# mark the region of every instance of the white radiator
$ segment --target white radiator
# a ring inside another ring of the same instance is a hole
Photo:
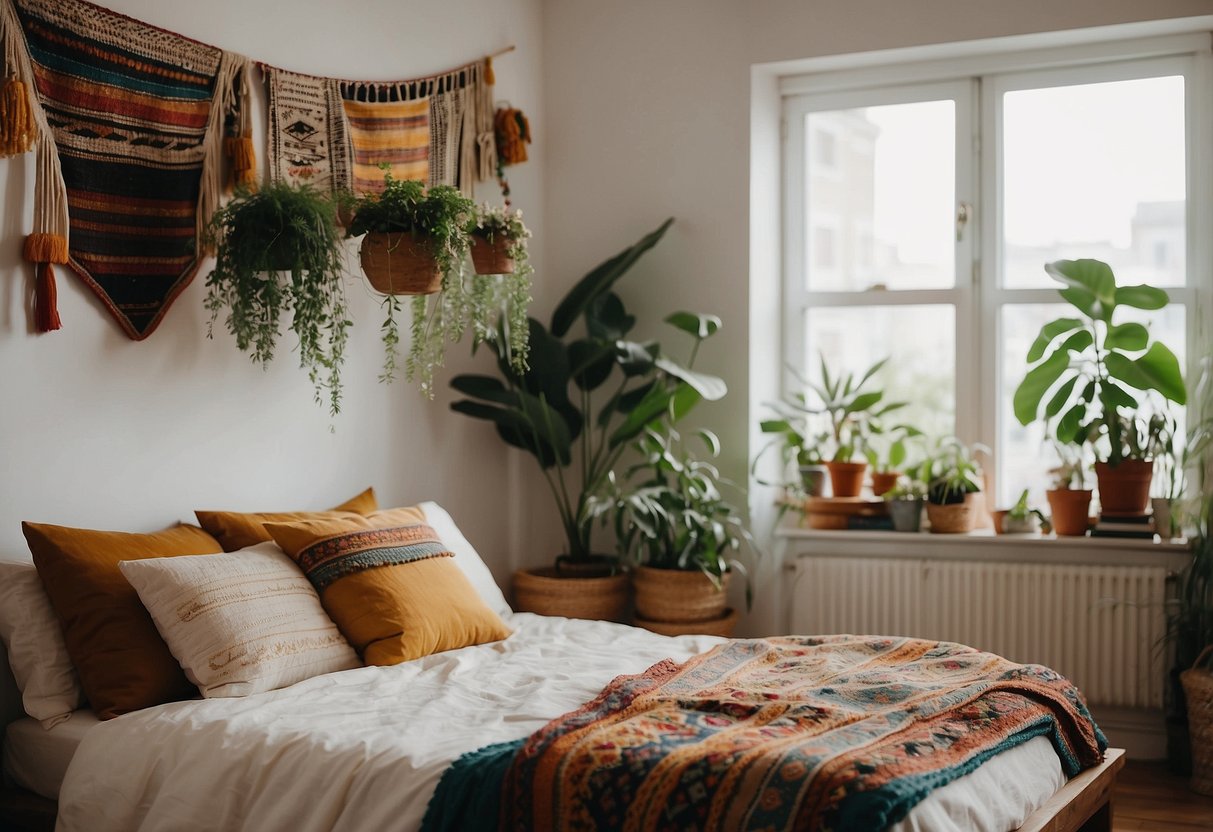
[[[898,635],[958,642],[1002,655],[1016,662],[1045,664],[1074,681],[1092,705],[1138,708],[1162,708],[1165,665],[1159,643],[1165,629],[1166,568],[1161,567],[1029,564],[910,559],[807,557],[794,561],[790,604],[792,633],[827,634],[840,633]]]

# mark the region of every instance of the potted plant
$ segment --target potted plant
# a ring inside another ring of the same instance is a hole
[[[522,221],[522,211],[494,207],[484,204],[477,209],[468,230],[470,237],[470,250],[475,272],[479,275],[501,275],[512,274],[528,261],[527,241],[532,234]]]
[[[290,327],[297,335],[300,366],[308,372],[318,403],[327,395],[331,414],[339,413],[341,397],[340,376],[350,324],[343,283],[342,240],[335,219],[335,204],[330,196],[311,187],[270,182],[257,191],[242,190],[210,218],[205,232],[216,253],[215,267],[207,277],[205,306],[211,313],[207,336],[212,338],[214,325],[223,309],[228,310],[224,323],[242,352],[251,350],[252,361],[265,365],[272,359],[284,314],[291,313]]]
[[[895,531],[919,533],[927,489],[925,484],[917,479],[902,477],[898,483],[883,493],[882,497],[887,503],[889,512]]]
[[[751,470],[756,473],[761,459],[772,448],[779,448],[782,467],[785,472],[793,464],[799,476],[796,482],[770,482],[758,479],[759,484],[780,486],[793,493],[803,492],[806,496],[821,497],[824,493],[828,472],[821,454],[821,448],[828,439],[828,433],[813,434],[809,423],[810,415],[796,406],[782,402],[773,402],[765,405],[776,413],[776,418],[761,420],[760,431],[773,437],[756,456]]]
[[[995,521],[995,529],[997,533],[1005,535],[1038,535],[1043,531],[1047,533],[1051,528],[1049,521],[1040,510],[1029,506],[1028,502],[1029,490],[1024,488],[1015,504],[1009,509],[998,512]]]
[[[474,203],[450,186],[436,186],[427,190],[419,180],[397,180],[386,170],[383,191],[354,200],[347,237],[364,236],[360,254],[363,270],[372,286],[383,294],[386,317],[382,325],[385,359],[381,381],[392,381],[398,370],[398,346],[402,339],[397,318],[401,311],[399,295],[412,295],[405,372],[406,380],[417,382],[423,395],[433,398],[433,371],[443,363],[446,344],[460,341],[470,327],[476,344],[499,336],[507,342],[509,359],[520,372],[527,363],[529,331],[527,308],[530,301],[530,267],[516,269],[514,275],[506,281],[464,274],[464,259],[468,253]]]
[[[902,473],[900,469],[906,462],[908,455],[908,440],[923,436],[920,430],[908,424],[902,424],[895,426],[886,433],[878,424],[871,427],[873,434],[878,435],[884,434],[885,442],[880,444],[886,445],[882,453],[876,443],[871,442],[865,450],[865,455],[871,467],[872,496],[881,497],[896,485]]]
[[[664,354],[656,342],[637,342],[626,339],[636,322],[612,287],[668,231],[672,218],[633,245],[598,266],[577,282],[557,305],[549,328],[530,318],[530,361],[523,371],[510,361],[508,342],[502,339],[489,340],[499,375],[461,375],[451,380],[451,387],[468,397],[451,404],[454,411],[492,422],[503,441],[534,456],[553,497],[565,536],[565,550],[548,569],[521,570],[514,575],[515,594],[521,608],[553,614],[599,617],[622,617],[627,601],[627,582],[617,555],[596,553],[592,544],[591,498],[602,491],[619,459],[652,422],[665,419],[670,408],[681,417],[703,399],[718,400],[727,390],[721,379],[691,371]],[[669,316],[665,321],[694,340],[693,351],[720,326],[717,318],[682,312]],[[586,612],[583,604],[596,598],[611,598],[612,615]]]
[[[1117,312],[1125,307],[1144,310],[1161,310],[1168,302],[1166,291],[1145,285],[1118,286],[1111,268],[1100,260],[1060,260],[1046,265],[1045,270],[1064,286],[1058,292],[1082,317],[1063,317],[1043,325],[1026,358],[1031,367],[1014,393],[1014,415],[1024,426],[1039,418],[1053,425],[1053,433],[1061,443],[1092,444],[1097,456],[1096,469],[1102,509],[1110,513],[1144,513],[1153,463],[1139,455],[1126,432],[1123,408],[1131,418],[1137,414],[1148,391],[1154,391],[1166,400],[1183,406],[1187,397],[1178,361],[1169,348],[1152,338],[1142,323],[1117,321]]]
[[[733,573],[747,574],[738,557],[744,547],[753,548],[753,539],[733,505],[722,496],[726,484],[712,460],[721,453],[717,435],[705,430],[697,431],[709,457],[703,460],[686,450],[679,434],[671,424],[648,429],[634,445],[642,460],[631,467],[622,482],[611,475],[607,494],[594,500],[592,514],[612,519],[619,555],[631,564],[637,625],[667,635],[694,633],[731,636],[739,614],[726,606],[728,589]],[[753,600],[747,579],[746,593],[747,609]]]
[[[1053,486],[1046,494],[1050,509],[1051,524],[1057,536],[1085,536],[1089,526],[1089,512],[1093,491],[1085,487],[1083,446],[1057,442],[1055,447],[1062,462],[1050,472],[1053,477]]]
[[[982,470],[975,457],[979,453],[988,453],[988,449],[978,443],[969,448],[953,436],[939,440],[935,453],[920,466],[919,479],[927,484],[927,499],[926,508],[931,531],[935,533],[967,533],[974,528],[976,520],[974,504],[968,496],[982,492],[981,480]]]

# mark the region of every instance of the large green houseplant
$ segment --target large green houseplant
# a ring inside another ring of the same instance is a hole
[[[341,397],[340,373],[350,324],[343,283],[342,238],[336,223],[336,206],[330,196],[311,187],[270,182],[257,191],[241,191],[210,218],[206,235],[216,251],[215,265],[206,282],[206,307],[211,313],[208,338],[222,310],[228,310],[224,323],[242,352],[251,350],[252,361],[266,365],[273,357],[283,318],[290,313],[290,327],[298,337],[299,360],[314,386],[318,404],[327,395],[331,414],[339,412]]]
[[[1153,463],[1146,457],[1148,450],[1135,445],[1133,423],[1150,391],[1180,406],[1186,402],[1185,385],[1176,355],[1139,322],[1117,320],[1124,308],[1152,311],[1162,309],[1169,302],[1166,291],[1145,285],[1118,286],[1111,267],[1099,260],[1060,260],[1044,266],[1048,274],[1063,285],[1059,293],[1082,317],[1063,317],[1045,324],[1026,355],[1030,368],[1013,395],[1014,416],[1024,426],[1038,419],[1045,421],[1058,441],[1093,447],[1103,509],[1112,512],[1144,511]],[[1121,494],[1118,480],[1136,480],[1136,492]]]
[[[719,378],[692,372],[663,353],[657,342],[635,342],[627,337],[636,322],[612,287],[642,256],[660,241],[672,223],[672,218],[634,244],[596,267],[575,284],[557,305],[548,327],[530,318],[530,359],[523,371],[511,360],[509,340],[499,337],[487,342],[496,359],[497,375],[461,375],[451,380],[451,387],[468,397],[451,404],[456,412],[492,422],[502,440],[533,455],[549,488],[564,532],[566,550],[543,577],[603,576],[620,571],[616,555],[595,553],[592,543],[592,498],[604,488],[609,475],[634,441],[654,422],[682,416],[701,400],[723,397],[726,387]],[[676,327],[698,316],[671,315]],[[552,592],[561,596],[575,592],[570,586]]]

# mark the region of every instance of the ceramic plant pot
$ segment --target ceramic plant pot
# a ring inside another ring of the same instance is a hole
[[[1095,468],[1102,512],[1110,514],[1143,514],[1146,510],[1149,500],[1149,491],[1153,473],[1153,460],[1124,459],[1116,467],[1104,462],[1096,462]]]
[[[815,464],[798,466],[806,496],[817,497],[824,496],[826,483],[829,471],[825,465]]]
[[[900,532],[916,533],[920,531],[923,506],[924,501],[920,499],[896,499],[887,501],[888,508],[895,531]]]
[[[486,237],[473,233],[470,238],[470,251],[475,273],[479,275],[498,275],[513,274],[515,269],[515,263],[509,252],[511,241],[506,237],[496,234],[491,241]]]
[[[856,497],[860,495],[867,466],[866,462],[859,463],[831,461],[825,464],[829,471],[832,493],[833,497]]]
[[[1049,503],[1053,528],[1057,536],[1082,536],[1086,534],[1089,523],[1089,509],[1093,491],[1086,489],[1057,489],[1048,491],[1046,495]]]
[[[886,493],[896,485],[901,473],[896,471],[886,472],[873,471],[871,475],[873,496],[879,497]]]

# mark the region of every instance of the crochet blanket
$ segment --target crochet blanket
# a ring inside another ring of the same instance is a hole
[[[20,58],[32,76],[41,122],[50,129],[39,154],[35,212],[35,235],[67,241],[67,257],[26,253],[35,262],[67,262],[108,308],[131,338],[143,339],[154,330],[170,304],[192,278],[200,259],[199,229],[217,205],[222,191],[221,165],[224,121],[236,119],[246,61],[239,57],[79,0],[14,0],[24,38]]]
[[[639,675],[618,677],[593,702],[552,722],[523,742],[493,746],[464,756],[443,776],[422,829],[531,829],[874,830],[899,821],[931,791],[973,770],[990,757],[1039,735],[1049,735],[1068,775],[1098,763],[1107,744],[1074,685],[1045,667],[1019,664],[957,644],[900,638],[834,636],[732,641],[680,666],[665,660]]]

